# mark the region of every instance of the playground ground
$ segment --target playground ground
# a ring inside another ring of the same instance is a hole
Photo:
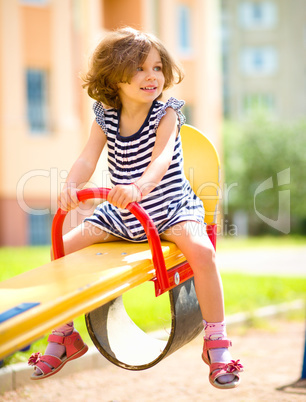
[[[273,402],[306,401],[306,381],[298,382],[302,372],[305,337],[305,322],[287,321],[283,318],[274,318],[267,321],[262,329],[248,328],[242,325],[227,328],[228,333],[233,342],[232,358],[240,358],[245,367],[245,371],[242,375],[242,383],[237,389],[224,391],[213,388],[208,381],[208,367],[200,360],[202,340],[201,336],[149,370],[138,372],[126,371],[108,363],[102,356],[95,354],[96,362],[102,362],[88,365],[88,354],[82,358],[68,364],[55,376],[39,382],[28,381],[29,373],[24,374],[22,383],[16,390],[0,394],[0,401],[22,402],[26,401],[59,402],[73,401],[110,402],[192,402],[209,401],[250,402],[256,401]],[[221,271],[234,271],[264,274],[275,274],[279,276],[305,276],[306,247],[290,249],[267,249],[255,254],[251,249],[241,252],[229,251],[218,254]]]
[[[264,329],[257,329],[240,326],[236,327],[230,327],[228,332],[234,344],[232,352],[234,358],[240,358],[245,367],[245,371],[242,375],[242,383],[237,389],[224,391],[213,388],[207,380],[208,368],[201,360],[200,356],[202,344],[201,336],[172,355],[151,369],[140,372],[133,372],[124,370],[108,363],[100,369],[94,369],[75,372],[74,367],[82,362],[82,358],[70,363],[57,375],[37,383],[30,381],[16,390],[0,395],[0,401],[6,402],[41,401],[53,402],[80,401],[103,402],[170,402],[226,401],[244,402],[251,401],[283,402],[306,401],[306,383],[297,382],[301,375],[305,335],[305,322],[289,321],[279,318],[274,318],[265,324]]]

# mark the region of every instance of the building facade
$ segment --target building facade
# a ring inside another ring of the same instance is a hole
[[[50,241],[50,227],[52,216],[57,210],[57,196],[73,163],[86,143],[93,117],[92,101],[82,88],[79,72],[87,70],[89,55],[106,32],[127,25],[156,34],[179,60],[185,69],[186,77],[181,85],[165,93],[165,97],[175,96],[186,101],[185,112],[188,122],[203,130],[220,147],[221,94],[218,37],[218,2],[213,0],[12,0],[0,0],[0,246],[11,245],[45,244]],[[97,170],[91,181],[92,186],[106,186],[105,162],[102,157]],[[75,226],[85,212],[79,209],[76,213],[72,213],[65,229]]]
[[[254,109],[263,109],[276,119],[294,120],[305,117],[306,110],[306,0],[289,1],[285,0],[221,0],[223,79],[223,96],[224,112],[227,117],[237,120],[245,119]]]

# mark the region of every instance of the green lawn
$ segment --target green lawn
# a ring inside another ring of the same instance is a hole
[[[285,278],[258,276],[234,273],[222,273],[225,298],[226,315],[242,312],[251,312],[258,308],[268,305],[290,301],[305,297],[306,278]],[[124,295],[125,306],[132,319],[145,331],[149,331],[169,327],[170,321],[169,303],[167,293],[155,299],[153,283],[149,281]],[[49,262],[49,247],[28,247],[26,248],[0,248],[0,281]],[[305,239],[285,237],[281,238],[233,239],[223,239],[218,242],[218,250],[229,250],[250,247],[299,247],[305,243]],[[46,337],[33,344],[29,352],[15,354],[5,360],[5,364],[20,361],[26,361],[31,352],[44,351],[46,343]],[[75,320],[76,327],[82,334],[85,341],[92,344],[87,333],[84,318],[80,317]]]
[[[1,281],[19,274],[28,270],[32,269],[49,262],[50,258],[50,246],[38,247],[17,247],[19,248],[6,247],[0,248],[0,279]],[[262,237],[245,238],[231,237],[219,237],[217,240],[217,251],[239,250],[249,248],[264,248],[287,247],[298,247],[305,246],[306,242],[306,238],[299,236],[288,236],[274,237],[270,236]]]
[[[0,280],[3,281],[4,280],[45,264],[50,261],[50,246],[44,246],[42,247],[6,247],[0,248]]]

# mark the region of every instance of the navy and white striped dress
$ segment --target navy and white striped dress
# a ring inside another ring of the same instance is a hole
[[[143,173],[150,162],[156,138],[156,131],[161,119],[166,113],[166,109],[170,107],[176,111],[178,119],[179,128],[185,123],[185,118],[180,110],[184,102],[171,97],[166,103],[154,101],[144,122],[139,131],[129,137],[122,137],[119,132],[120,111],[113,109],[105,109],[101,103],[95,102],[93,107],[98,125],[102,128],[107,137],[108,155],[108,168],[110,173],[112,185],[123,184],[129,184],[137,180]],[[166,173],[160,182],[140,203],[153,220],[160,234],[172,226],[182,221],[196,221],[204,224],[204,209],[201,200],[194,194],[189,183],[184,174],[181,140],[179,134],[176,139],[172,161]],[[93,215],[85,220],[111,234],[130,241],[138,242],[147,240],[146,235],[142,226],[132,213],[125,209],[119,209],[106,201],[99,205],[95,210]]]

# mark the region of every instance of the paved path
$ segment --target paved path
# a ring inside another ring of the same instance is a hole
[[[306,277],[306,246],[304,247],[277,248],[247,249],[241,251],[235,250],[227,251],[217,250],[217,262],[221,272],[239,272],[262,275],[295,276],[302,277]]]

